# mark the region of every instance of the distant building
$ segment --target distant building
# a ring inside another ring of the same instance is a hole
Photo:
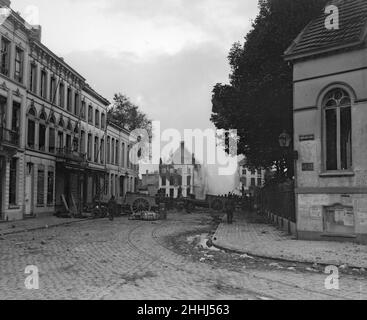
[[[155,196],[157,194],[160,187],[160,176],[158,171],[151,173],[147,170],[146,173],[142,175],[141,186],[139,187],[139,191],[145,193],[146,193],[151,196]]]
[[[240,184],[239,188],[242,195],[250,194],[251,193],[251,189],[257,187],[261,187],[264,185],[265,181],[265,170],[259,170],[251,169],[247,166],[246,161],[245,159],[238,163],[240,164],[239,165]]]
[[[203,176],[202,167],[196,160],[193,154],[186,149],[183,141],[180,147],[172,156],[168,162],[169,164],[160,163],[160,177],[159,188],[164,189],[167,196],[174,198],[181,196],[184,197],[188,197],[192,195],[199,199],[203,199],[205,196],[205,185]]]

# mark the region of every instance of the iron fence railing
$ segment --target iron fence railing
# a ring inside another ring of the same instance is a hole
[[[84,162],[86,159],[86,154],[76,151],[70,148],[64,147],[66,148],[58,148],[57,151],[57,157],[64,159],[69,160],[80,162]]]
[[[295,196],[294,187],[294,182],[268,186],[262,188],[259,193],[257,199],[258,206],[262,212],[268,211],[283,218],[285,218],[293,222],[296,222]]]

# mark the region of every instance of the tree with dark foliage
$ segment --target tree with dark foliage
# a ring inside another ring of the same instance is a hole
[[[259,13],[252,26],[252,30],[246,35],[244,46],[236,42],[231,49],[228,57],[231,68],[230,84],[217,84],[213,90],[213,106],[211,120],[218,129],[237,129],[239,137],[238,153],[246,156],[249,166],[257,168],[269,168],[276,167],[281,176],[293,177],[293,163],[280,147],[278,140],[281,133],[285,131],[292,135],[293,131],[293,99],[292,66],[283,60],[283,54],[292,42],[311,20],[321,14],[328,0],[259,0]]]
[[[120,93],[114,95],[112,107],[108,110],[108,120],[113,123],[122,127],[127,127],[128,130],[132,131],[136,129],[146,129],[150,134],[151,130],[151,120],[147,116],[147,115],[140,111],[138,106],[131,102],[129,98],[124,95]]]

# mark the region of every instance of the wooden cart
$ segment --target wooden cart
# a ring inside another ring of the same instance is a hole
[[[152,197],[148,195],[136,193],[127,193],[125,199],[124,204],[124,208],[129,210],[131,214],[138,214],[143,212],[154,211],[158,208],[155,197]]]

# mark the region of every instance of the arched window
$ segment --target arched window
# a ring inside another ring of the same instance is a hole
[[[36,117],[36,111],[34,107],[31,107],[28,112],[28,116],[35,117]]]
[[[47,115],[43,110],[40,115],[39,128],[39,133],[38,140],[39,138],[38,144],[40,152],[41,151],[45,151],[46,147],[46,125]]]
[[[47,115],[44,111],[42,112],[41,112],[40,116],[40,120],[46,121],[47,119]]]
[[[49,118],[49,124],[50,122],[49,131],[49,153],[55,153],[56,149],[56,131],[55,127],[56,121],[54,114],[52,113]]]
[[[327,93],[323,101],[324,122],[325,154],[325,166],[327,171],[344,170],[348,170],[352,168],[352,136],[351,105],[351,100],[349,95],[345,90],[338,88],[339,89],[334,89]]]
[[[56,120],[54,115],[51,115],[49,121],[51,124],[55,125],[56,124]]]
[[[34,107],[31,107],[28,112],[27,118],[28,116],[27,131],[27,147],[33,149],[35,148],[35,123],[36,111]]]

